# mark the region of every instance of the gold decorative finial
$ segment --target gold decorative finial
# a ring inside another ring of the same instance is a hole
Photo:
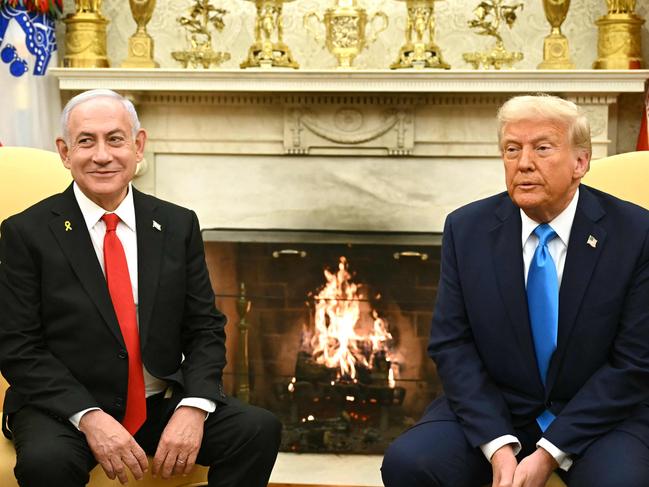
[[[568,44],[568,39],[561,33],[561,26],[565,20],[570,6],[570,0],[543,0],[543,5],[546,17],[551,26],[551,33],[544,39],[543,62],[538,65],[539,69],[574,69],[575,65],[571,62]]]
[[[509,66],[523,59],[523,52],[508,52],[504,46],[504,42],[500,33],[501,25],[505,24],[511,29],[517,18],[516,11],[524,6],[523,2],[510,5],[503,5],[503,0],[487,0],[479,3],[474,10],[474,18],[468,22],[469,27],[476,30],[477,35],[490,36],[496,38],[496,43],[490,51],[467,53],[463,53],[463,59],[477,69],[482,65],[486,68],[500,69]]]
[[[185,51],[178,51],[172,52],[172,57],[186,68],[190,65],[194,68],[201,67],[208,69],[212,64],[216,66],[230,59],[230,54],[226,52],[215,52],[212,45],[212,35],[210,31],[210,25],[217,32],[222,31],[225,25],[224,17],[228,12],[222,8],[217,8],[210,4],[210,0],[194,0],[194,4],[190,7],[188,15],[179,17],[176,21],[185,29],[190,49]]]
[[[147,32],[146,27],[152,16],[156,4],[156,0],[129,0],[131,12],[137,26],[137,30],[129,39],[127,59],[122,63],[122,67],[127,68],[156,68],[160,66],[154,59],[154,41]]]

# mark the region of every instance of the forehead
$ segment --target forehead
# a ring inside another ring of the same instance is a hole
[[[119,100],[105,97],[100,97],[85,101],[73,108],[69,115],[68,122],[68,129],[71,134],[75,134],[81,132],[89,132],[123,130],[128,133],[132,127],[129,115],[125,107]]]
[[[535,119],[526,119],[509,122],[504,125],[502,131],[502,141],[535,141],[541,139],[567,139],[569,136],[569,129],[568,124],[560,120],[542,119],[537,118]]]

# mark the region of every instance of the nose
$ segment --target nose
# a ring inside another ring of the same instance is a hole
[[[112,155],[109,148],[105,142],[100,140],[96,145],[96,149],[93,155],[93,162],[100,164],[106,164],[112,161]]]
[[[520,152],[520,156],[518,162],[519,170],[524,171],[534,170],[534,149],[530,147],[523,146]]]

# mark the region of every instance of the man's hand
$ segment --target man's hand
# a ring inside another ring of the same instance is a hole
[[[79,423],[79,429],[85,435],[89,446],[95,458],[102,467],[108,477],[113,480],[117,477],[122,484],[126,484],[128,480],[126,468],[130,469],[135,479],[139,480],[143,478],[143,474],[148,468],[148,461],[145,453],[126,429],[111,416],[100,410],[93,410],[84,414]]]
[[[152,471],[154,477],[160,473],[161,477],[165,479],[169,478],[173,475],[181,474],[186,475],[190,473],[193,468],[202,440],[206,412],[200,409],[188,406],[181,406],[174,413],[170,419],[161,436],[155,456],[153,460]]]
[[[517,468],[517,461],[511,445],[507,444],[498,449],[492,456],[491,460],[493,480],[492,487],[511,487],[513,484],[514,475]]]
[[[514,477],[513,487],[544,487],[552,473],[558,466],[556,461],[547,451],[542,448],[537,448],[536,451],[522,460],[516,470]]]

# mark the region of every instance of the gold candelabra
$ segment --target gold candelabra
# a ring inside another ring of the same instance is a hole
[[[400,50],[398,58],[390,67],[391,69],[410,68],[420,69],[427,68],[437,68],[450,69],[450,65],[443,60],[440,49],[434,41],[435,31],[434,2],[440,0],[398,0],[405,2],[408,16],[405,34],[406,41]]]
[[[256,10],[255,29],[255,40],[249,49],[248,56],[240,65],[241,68],[270,68],[275,67],[299,69],[299,64],[293,59],[290,49],[283,41],[283,20],[282,16],[283,4],[295,0],[245,0],[255,3]]]
[[[136,32],[129,38],[128,51],[128,56],[121,66],[125,68],[158,68],[159,64],[154,59],[154,41],[148,33],[146,27],[152,16],[156,4],[156,0],[129,0],[131,12],[137,26]]]
[[[365,10],[357,5],[357,0],[336,0],[336,4],[325,11],[324,19],[320,17],[318,13],[313,11],[308,13],[304,16],[304,25],[317,41],[321,41],[321,37],[311,24],[312,19],[316,19],[320,23],[324,24],[326,35],[326,48],[336,57],[339,69],[349,69],[357,55],[376,41],[378,34],[387,28],[389,21],[387,15],[383,12],[376,12],[373,16],[369,17]],[[383,21],[380,26],[374,27],[373,32],[368,34],[368,27],[373,26],[376,19]]]
[[[636,0],[606,0],[607,6],[607,14],[596,21],[598,28],[598,58],[592,66],[596,69],[641,69],[643,65],[641,46],[641,28],[645,21],[635,14]]]
[[[213,49],[210,27],[219,32],[224,28],[225,24],[223,18],[228,13],[225,9],[216,8],[210,4],[210,0],[194,0],[194,4],[190,7],[188,15],[179,17],[176,21],[185,29],[188,42],[190,46],[188,50],[172,52],[172,57],[181,64],[183,68],[191,67],[195,68],[202,67],[207,70],[212,64],[216,66],[230,59],[230,54],[226,52],[218,52]]]
[[[570,59],[568,40],[561,32],[561,26],[565,20],[570,6],[570,0],[543,0],[543,5],[546,17],[551,26],[551,33],[544,39],[543,62],[539,64],[538,69],[574,69],[575,66]]]
[[[523,8],[524,3],[517,3],[510,5],[503,4],[503,0],[487,0],[479,3],[474,11],[475,18],[468,22],[469,27],[476,30],[476,34],[494,37],[497,41],[490,51],[463,53],[463,59],[477,69],[482,65],[486,68],[500,69],[504,67],[509,67],[523,59],[523,52],[511,52],[506,49],[500,31],[503,23],[511,29],[517,18],[516,10]]]
[[[107,41],[106,28],[108,21],[101,13],[101,0],[75,0],[75,13],[67,16],[63,21],[66,25],[65,44],[65,54],[63,61],[63,67],[86,68],[101,68],[110,66],[107,54]]]

